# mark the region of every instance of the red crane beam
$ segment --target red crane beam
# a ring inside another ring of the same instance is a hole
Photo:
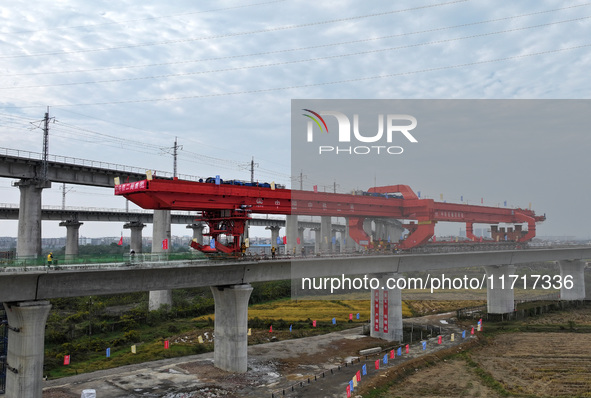
[[[370,240],[363,228],[363,219],[368,218],[390,218],[417,221],[404,225],[411,232],[405,241],[400,243],[401,248],[406,249],[426,243],[434,234],[434,227],[437,222],[465,222],[467,235],[472,241],[476,239],[472,231],[472,223],[496,224],[500,223],[517,224],[528,223],[528,231],[521,231],[521,224],[513,230],[493,229],[497,240],[505,240],[507,235],[513,240],[521,242],[529,240],[535,236],[535,223],[545,220],[545,216],[536,216],[533,211],[524,209],[511,209],[482,206],[436,202],[431,199],[419,199],[408,185],[400,185],[370,188],[368,192],[361,195],[326,193],[236,185],[197,182],[178,180],[155,179],[117,185],[114,194],[124,196],[141,207],[150,209],[199,210],[206,212],[219,223],[219,219],[224,217],[220,211],[232,211],[233,235],[242,234],[245,217],[237,217],[238,212],[250,213],[349,217],[350,223],[350,236],[359,243]],[[215,227],[216,234],[223,232]]]

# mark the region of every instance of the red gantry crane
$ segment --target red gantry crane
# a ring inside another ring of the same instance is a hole
[[[431,199],[419,199],[408,185],[398,185],[372,188],[359,194],[324,193],[277,188],[272,184],[247,183],[209,178],[204,183],[176,179],[156,179],[115,185],[115,195],[121,195],[145,209],[168,210],[201,211],[202,215],[198,220],[207,223],[209,227],[208,235],[216,242],[207,247],[193,242],[192,247],[205,252],[236,253],[240,251],[240,235],[244,233],[245,224],[251,213],[347,217],[349,221],[349,232],[352,239],[362,246],[368,246],[370,238],[363,229],[363,221],[367,218],[377,219],[381,218],[405,220],[414,220],[402,225],[410,232],[406,238],[398,243],[399,249],[408,249],[426,244],[434,235],[434,230],[436,222],[465,222],[467,238],[473,241],[477,240],[473,233],[473,223],[491,224],[492,240],[499,241],[527,242],[535,236],[536,222],[545,221],[545,215],[537,217],[531,209],[515,209],[437,202]],[[219,235],[234,236],[230,245],[219,244]],[[514,228],[499,228],[498,223],[514,224]],[[522,230],[523,224],[527,224],[527,230]]]

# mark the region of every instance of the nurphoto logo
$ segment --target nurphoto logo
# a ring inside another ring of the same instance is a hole
[[[342,154],[353,155],[384,154],[397,155],[402,154],[404,150],[402,146],[392,144],[395,137],[399,138],[399,133],[411,143],[418,143],[417,139],[409,132],[417,127],[417,119],[411,115],[399,114],[378,114],[378,131],[373,135],[363,135],[360,130],[360,118],[358,114],[353,114],[353,126],[352,130],[349,117],[340,111],[315,111],[308,109],[303,109],[306,113],[302,115],[308,118],[307,127],[307,142],[314,142],[314,129],[324,134],[330,134],[328,126],[323,116],[332,116],[336,119],[338,126],[338,145],[318,145],[318,151],[319,155],[328,154],[338,155]],[[353,143],[374,144],[375,145],[342,145],[342,143]]]

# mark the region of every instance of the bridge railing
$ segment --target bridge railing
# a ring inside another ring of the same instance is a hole
[[[147,169],[119,164],[78,158],[66,156],[54,155],[48,155],[48,161],[56,163],[104,169],[126,173],[141,174],[145,174]],[[27,151],[0,147],[0,155],[37,160],[42,160],[44,156],[40,153]],[[173,178],[173,173],[159,170],[152,170],[154,176],[168,178]],[[202,177],[182,174],[178,174],[179,179],[197,181]]]
[[[126,254],[85,255],[77,256],[55,256],[50,265],[45,257],[23,257],[0,259],[0,267],[26,267],[35,266],[58,267],[64,265],[77,265],[117,263],[125,264],[129,264],[147,262],[160,262],[180,260],[196,260],[205,259],[204,255],[200,253],[190,252],[182,253],[138,253],[134,255]]]

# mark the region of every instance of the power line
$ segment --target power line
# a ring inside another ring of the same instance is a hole
[[[42,56],[49,56],[95,52],[134,48],[191,42],[243,36],[255,34],[273,32],[290,30],[323,25],[339,23],[377,17],[394,14],[420,10],[456,4],[470,1],[472,0],[454,0],[449,2],[426,5],[403,9],[343,18],[300,24],[281,26],[271,28],[208,36],[170,40],[158,42],[148,42],[122,46],[118,46],[87,49],[30,54],[8,55],[0,56],[0,59],[17,58],[24,58]]]
[[[222,97],[235,95],[252,94],[315,87],[380,79],[405,76],[422,73],[447,70],[461,68],[469,66],[482,65],[519,59],[562,52],[590,47],[591,44],[583,44],[581,45],[549,50],[487,60],[470,62],[459,64],[427,68],[411,71],[362,77],[316,83],[269,88],[218,93],[173,97],[146,99],[128,100],[104,102],[53,105],[54,108],[105,105],[115,105],[131,103],[143,103],[173,101],[192,99]]]
[[[77,82],[69,83],[59,83],[43,85],[23,86],[0,87],[0,90],[41,88],[109,83],[115,83],[153,79],[190,76],[213,73],[226,72],[267,67],[283,66],[293,64],[341,58],[352,56],[365,55],[418,47],[436,44],[442,44],[469,39],[485,37],[499,34],[508,33],[578,21],[589,19],[591,16],[577,18],[536,25],[478,34],[454,38],[445,39],[380,49],[376,49],[344,54],[340,54],[320,57],[272,63],[221,69],[160,75],[106,80]]]
[[[70,29],[76,29],[83,28],[85,29],[110,25],[114,25],[127,24],[131,22],[140,22],[161,19],[174,18],[184,16],[208,13],[214,12],[231,10],[272,4],[287,1],[285,0],[276,0],[272,1],[234,6],[208,10],[181,13],[162,16],[116,21],[93,24],[56,27],[33,30],[28,30],[9,32],[5,32],[3,33],[10,34],[37,33],[50,31]]]
[[[266,55],[272,55],[290,52],[303,51],[322,48],[361,43],[428,33],[434,33],[442,31],[479,25],[510,20],[566,10],[578,7],[589,6],[591,3],[586,3],[561,8],[534,12],[499,18],[442,27],[383,36],[316,45],[312,46],[294,48],[254,53],[233,55],[180,61],[122,66],[116,66],[104,68],[100,68],[60,71],[54,71],[27,73],[11,74],[3,75],[7,77],[30,76],[60,74],[85,73],[88,72],[100,72],[112,70],[143,68],[185,64],[225,60]],[[546,26],[553,23],[534,26]]]

